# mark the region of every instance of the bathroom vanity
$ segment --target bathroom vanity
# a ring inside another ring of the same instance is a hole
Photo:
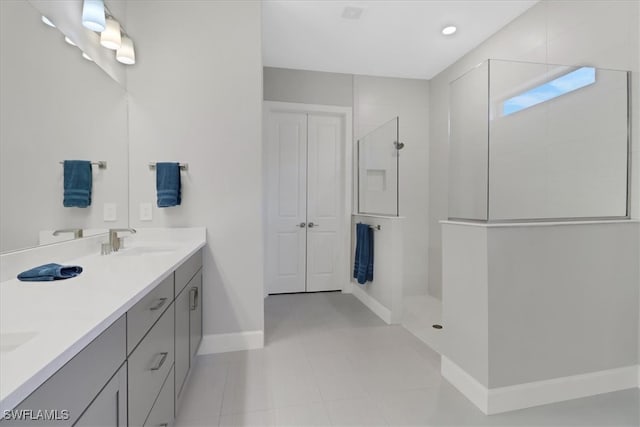
[[[9,280],[0,284],[2,315],[0,326],[3,346],[0,361],[2,425],[147,426],[172,426],[178,409],[182,391],[202,337],[202,248],[206,242],[204,229],[162,231],[138,234],[129,247],[108,256],[92,255],[74,259],[71,263],[83,266],[84,272],[75,279],[50,283],[28,283]]]

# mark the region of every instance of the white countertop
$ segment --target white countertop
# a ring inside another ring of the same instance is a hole
[[[127,248],[107,256],[101,256],[98,250],[90,255],[68,260],[63,264],[83,266],[82,274],[72,279],[50,282],[22,282],[12,279],[0,283],[0,333],[6,338],[0,344],[7,345],[14,333],[33,337],[13,350],[0,351],[0,412],[12,409],[106,329],[189,257],[206,244],[206,232],[204,228],[140,230],[132,239],[124,241]]]

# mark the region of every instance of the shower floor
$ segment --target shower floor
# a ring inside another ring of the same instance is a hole
[[[414,335],[438,353],[440,353],[442,337],[445,329],[437,329],[433,328],[433,324],[441,324],[442,318],[442,303],[439,299],[426,295],[420,295],[418,296],[410,296],[404,298],[402,325]]]

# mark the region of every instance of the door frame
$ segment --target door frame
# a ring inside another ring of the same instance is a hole
[[[344,185],[342,197],[343,201],[343,212],[341,224],[344,236],[341,236],[342,246],[344,253],[343,260],[339,267],[340,275],[342,282],[342,293],[351,293],[349,267],[350,269],[351,233],[351,219],[353,196],[353,111],[352,107],[345,107],[328,105],[297,103],[274,101],[263,101],[262,134],[263,186],[262,190],[263,196],[262,206],[263,224],[266,224],[263,228],[263,249],[266,255],[268,238],[267,196],[267,180],[268,168],[266,152],[268,118],[271,113],[280,113],[285,112],[289,113],[322,114],[338,116],[344,120],[343,137],[343,147],[342,170],[344,178]],[[265,255],[263,278],[263,292],[265,299],[268,295],[267,282],[267,264]]]

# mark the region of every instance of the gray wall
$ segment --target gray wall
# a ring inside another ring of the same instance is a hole
[[[342,106],[351,107],[353,103],[353,75],[347,74],[320,72],[316,71],[296,70],[281,68],[263,67],[264,89],[264,100],[299,103]]]
[[[427,80],[393,78],[366,76],[264,67],[264,100],[353,107],[353,132],[355,141],[396,116],[400,117],[400,140],[406,144],[400,155],[400,215],[405,217],[403,232],[404,295],[427,294],[427,264],[428,228],[426,214],[428,210],[428,194],[426,184],[428,180],[429,130],[429,84]]]
[[[128,72],[130,141],[130,222],[133,227],[161,227],[206,226],[208,242],[203,254],[204,273],[203,284],[204,334],[263,331],[263,290],[262,171],[261,119],[262,115],[261,11],[260,1],[136,1],[128,3],[128,22],[137,42],[138,62]],[[155,207],[155,175],[149,171],[147,164],[156,161],[177,161],[189,163],[189,172],[182,175],[182,206],[162,210]],[[154,205],[153,221],[139,221],[140,202]]]
[[[449,82],[488,58],[560,64],[586,64],[598,67],[633,71],[633,102],[632,111],[640,111],[640,34],[640,2],[634,1],[599,0],[578,2],[572,0],[543,0],[431,80],[430,89],[429,222],[429,292],[439,298],[442,292],[441,264],[442,260],[441,237],[439,221],[448,217],[448,124]],[[632,161],[634,165],[632,186],[632,216],[640,218],[640,159],[640,132],[633,132]],[[640,114],[634,114],[632,128],[638,130],[640,123]]]

